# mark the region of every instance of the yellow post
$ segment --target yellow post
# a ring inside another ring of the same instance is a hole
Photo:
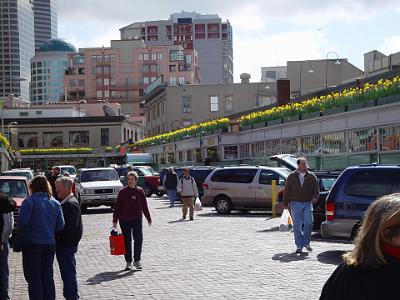
[[[271,186],[272,192],[272,217],[277,217],[276,210],[275,211],[276,197],[276,180],[272,180],[272,188]]]

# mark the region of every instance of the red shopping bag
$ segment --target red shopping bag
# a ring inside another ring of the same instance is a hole
[[[126,254],[124,239],[124,236],[122,235],[110,235],[109,237],[110,247],[110,251],[111,255],[122,255]]]

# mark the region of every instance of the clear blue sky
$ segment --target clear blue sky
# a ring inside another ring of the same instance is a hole
[[[286,65],[287,60],[314,59],[325,58],[328,52],[335,51],[342,58],[347,58],[352,63],[363,70],[363,53],[373,50],[378,50],[388,55],[400,51],[400,0],[356,0],[352,1],[284,0],[277,1],[265,0],[244,1],[240,0],[205,0],[192,2],[172,0],[168,1],[162,0],[143,1],[121,0],[108,1],[104,0],[70,0],[66,1],[58,1],[59,37],[67,39],[77,47],[90,47],[109,46],[111,39],[119,39],[119,28],[138,21],[169,19],[169,14],[183,10],[203,13],[218,14],[224,21],[228,19],[233,26],[234,40],[234,71],[235,81],[239,80],[240,73],[246,72],[252,75],[251,81],[259,81],[261,67],[266,66]],[[332,54],[328,58],[336,58]]]

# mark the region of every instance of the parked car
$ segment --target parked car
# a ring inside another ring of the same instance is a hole
[[[278,188],[284,186],[287,177],[291,171],[286,168],[279,168],[260,166],[241,166],[237,167],[216,168],[207,177],[203,185],[204,193],[202,200],[203,206],[214,206],[218,213],[227,214],[236,209],[244,211],[257,209],[266,210],[272,208],[272,180],[276,180]]]
[[[2,174],[4,176],[23,176],[27,178],[28,180],[29,181],[33,179],[34,175],[33,171],[29,169],[25,169],[21,168],[19,169],[12,169],[7,171],[3,171]]]
[[[321,235],[324,237],[331,237],[354,238],[358,230],[364,213],[372,202],[382,196],[397,192],[400,192],[400,165],[394,165],[366,164],[354,167],[350,167],[344,170],[332,187],[326,199],[326,220],[321,225]]]
[[[0,176],[0,190],[1,192],[10,196],[15,200],[17,204],[17,208],[14,212],[14,223],[16,223],[18,216],[20,206],[21,208],[22,203],[26,197],[30,195],[30,191],[28,187],[28,179],[24,176]]]
[[[194,179],[198,188],[199,193],[199,197],[202,198],[204,194],[203,185],[204,182],[207,177],[215,168],[216,167],[206,166],[191,166],[189,167],[174,167],[175,172],[176,172],[179,179],[183,176],[183,171],[185,168],[189,168],[189,172],[190,176]],[[169,169],[165,168],[161,170],[160,175],[160,185],[159,190],[164,190],[164,186],[162,186],[163,181],[164,177],[167,173]],[[177,201],[178,199],[179,201],[180,197],[177,193]]]
[[[81,170],[76,186],[76,193],[78,196],[78,200],[81,206],[81,209],[84,213],[88,207],[97,207],[101,205],[105,205],[113,207],[119,192],[123,187],[117,172],[114,168],[106,167],[101,168],[85,168]]]
[[[318,180],[320,191],[317,203],[313,205],[313,220],[314,218],[313,227],[316,231],[319,229],[322,222],[325,221],[325,201],[330,189],[339,176],[341,172],[331,171],[316,171],[313,172],[316,176]],[[278,191],[278,201],[275,207],[276,213],[281,214],[283,210],[283,201],[284,187]]]
[[[60,166],[55,166],[52,168],[57,167],[61,168],[60,169],[60,173],[63,174],[66,172],[68,172],[70,176],[70,178],[75,179],[77,175],[77,172],[75,167],[71,165],[58,165]]]

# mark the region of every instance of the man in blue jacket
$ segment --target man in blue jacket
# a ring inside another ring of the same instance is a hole
[[[64,284],[63,293],[64,297],[68,300],[72,300],[79,299],[78,288],[76,276],[76,263],[75,254],[78,248],[78,244],[82,236],[83,230],[80,207],[78,202],[72,192],[73,180],[68,177],[59,177],[55,182],[56,193],[60,200],[65,222],[65,228],[56,234],[56,255],[59,266],[62,279]]]

